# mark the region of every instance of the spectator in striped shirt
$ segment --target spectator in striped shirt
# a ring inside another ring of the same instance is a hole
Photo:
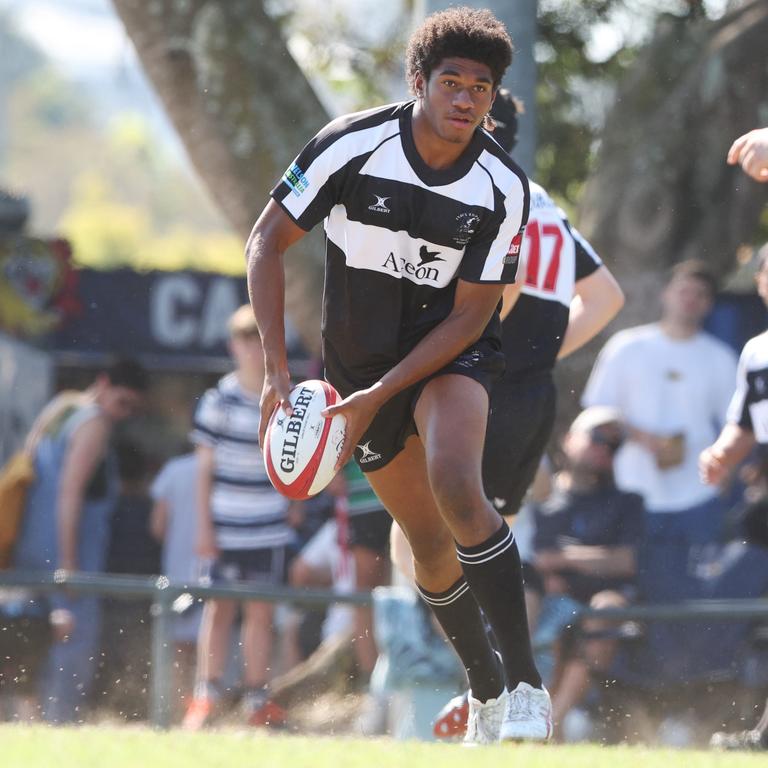
[[[255,319],[249,305],[237,309],[229,321],[230,349],[236,368],[203,395],[196,411],[192,436],[199,464],[197,495],[198,513],[198,555],[210,564],[213,583],[223,584],[240,581],[267,586],[284,583],[286,546],[292,542],[293,533],[287,518],[287,501],[273,489],[268,479],[258,441],[259,401],[264,375],[263,351]],[[238,606],[231,600],[212,599],[206,602],[198,643],[195,694],[183,722],[185,729],[198,730],[214,717],[222,694],[221,685],[230,647],[230,632]],[[269,700],[268,688],[273,628],[273,607],[271,603],[249,602],[242,606],[243,700],[245,715],[251,725],[276,724],[285,714]]]

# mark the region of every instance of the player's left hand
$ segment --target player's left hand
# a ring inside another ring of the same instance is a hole
[[[322,413],[323,417],[330,418],[338,414],[343,414],[346,419],[346,427],[344,445],[335,467],[337,472],[352,458],[354,450],[362,436],[385,401],[381,394],[381,388],[378,384],[366,389],[357,391],[337,404],[326,408]]]

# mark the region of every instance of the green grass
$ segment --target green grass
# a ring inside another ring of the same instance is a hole
[[[198,768],[407,768],[505,768],[513,766],[528,768],[665,768],[755,768],[766,765],[766,755],[667,750],[630,747],[508,745],[470,749],[455,745],[318,737],[268,736],[248,731],[226,731],[189,734],[178,731],[163,733],[136,727],[49,728],[42,726],[0,725],[0,764],[5,768]]]

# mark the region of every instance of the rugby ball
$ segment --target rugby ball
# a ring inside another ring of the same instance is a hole
[[[275,410],[269,420],[266,432],[264,456],[268,477],[275,489],[290,499],[303,500],[317,494],[328,485],[336,473],[334,468],[344,444],[346,420],[342,414],[327,419],[320,414],[327,407],[335,404],[342,399],[336,390],[327,382],[319,380],[308,380],[297,385],[291,390],[289,399],[294,411],[289,417],[279,405]]]

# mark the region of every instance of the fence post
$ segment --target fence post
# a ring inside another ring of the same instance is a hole
[[[174,661],[172,631],[172,603],[173,593],[168,590],[169,582],[166,577],[162,576],[157,579],[151,608],[152,624],[151,715],[152,724],[157,728],[168,729],[171,723],[172,705],[172,682]]]

